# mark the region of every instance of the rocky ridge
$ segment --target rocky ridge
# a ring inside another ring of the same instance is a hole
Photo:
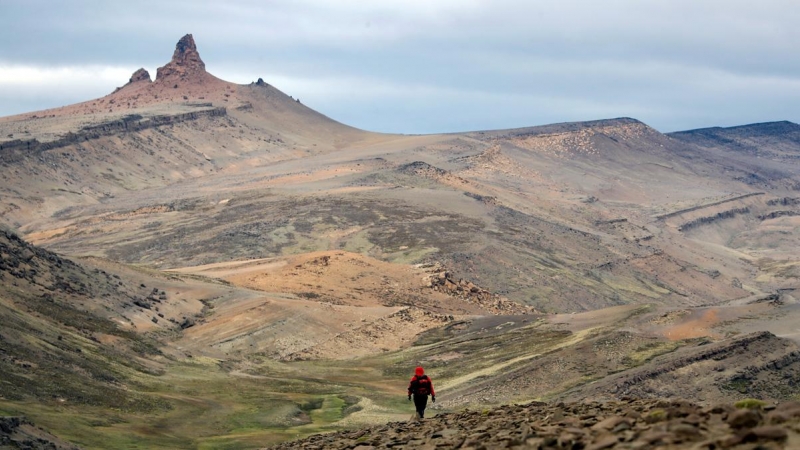
[[[180,114],[163,115],[146,117],[133,114],[114,120],[88,126],[51,141],[40,141],[36,139],[7,141],[0,144],[0,165],[20,161],[29,156],[37,156],[46,151],[70,146],[105,137],[178,124],[188,121],[192,121],[205,117],[222,117],[227,115],[227,109],[223,107],[211,107],[204,104],[196,108],[197,110]]]
[[[539,402],[507,406],[480,411],[466,411],[443,414],[421,421],[395,422],[363,429],[316,435],[302,440],[276,445],[273,449],[349,449],[404,448],[427,449],[552,449],[559,448],[592,450],[657,448],[662,449],[767,449],[796,448],[800,443],[800,402],[790,402],[770,406],[754,400],[705,407],[683,400],[646,400],[624,399],[606,403],[583,402],[550,404]]]
[[[523,305],[491,292],[465,279],[456,279],[452,273],[446,270],[438,262],[423,267],[428,274],[423,281],[423,284],[433,290],[465,300],[470,303],[476,304],[497,315],[531,314],[536,312],[535,308]]]
[[[690,347],[654,359],[648,364],[611,375],[602,380],[579,387],[564,395],[562,399],[575,401],[579,399],[608,400],[625,396],[639,398],[671,398],[677,396],[688,397],[692,395],[695,400],[708,404],[739,398],[748,397],[780,401],[795,398],[792,388],[800,381],[797,369],[800,365],[800,352],[794,342],[779,338],[770,332],[758,332],[749,335],[713,343],[699,342],[696,347]],[[710,380],[713,384],[709,386],[700,383],[702,379]]]

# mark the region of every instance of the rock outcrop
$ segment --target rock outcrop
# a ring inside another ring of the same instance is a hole
[[[156,82],[175,82],[189,79],[193,76],[201,75],[206,73],[205,66],[197,50],[195,42],[191,34],[187,34],[180,39],[177,44],[171,61],[164,66],[157,69]]]
[[[495,315],[507,315],[530,314],[537,313],[534,308],[515,302],[487,290],[467,280],[455,278],[452,273],[446,270],[438,263],[422,266],[427,274],[423,281],[424,286],[429,288],[480,306]]]
[[[137,83],[142,81],[151,82],[151,78],[149,72],[143,68],[141,68],[134,72],[129,80],[129,84]]]
[[[210,108],[203,104],[195,111],[180,114],[152,116],[145,118],[138,115],[131,115],[115,120],[84,127],[76,132],[71,132],[55,140],[47,142],[41,142],[36,139],[6,141],[0,145],[0,164],[8,164],[21,161],[28,157],[37,156],[44,152],[104,137],[172,125],[184,122],[192,121],[205,117],[222,117],[227,115],[227,109],[223,107]]]
[[[747,207],[742,207],[740,208],[735,208],[719,212],[710,216],[700,217],[685,223],[679,226],[677,230],[683,232],[721,220],[735,217],[739,215],[748,214],[751,210]]]
[[[127,92],[138,87],[151,85],[152,81],[149,73],[145,68],[140,68],[133,73],[130,78],[128,82],[123,86],[116,89],[113,94],[122,91]]]

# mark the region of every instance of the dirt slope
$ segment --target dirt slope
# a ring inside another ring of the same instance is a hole
[[[217,278],[235,286],[266,292],[262,295],[253,291],[247,300],[223,303],[214,309],[214,314],[187,332],[178,343],[181,347],[207,353],[213,348],[226,358],[232,355],[263,354],[281,359],[346,359],[395,350],[408,346],[423,332],[465,317],[527,311],[522,306],[502,298],[490,295],[473,284],[463,290],[438,290],[438,280],[443,279],[447,282],[446,273],[409,265],[388,263],[352,253],[336,251],[311,253],[292,257],[230,262],[178,269],[173,272],[195,274]]]
[[[0,234],[0,310],[3,326],[0,330],[0,371],[3,381],[0,385],[0,396],[3,400],[115,406],[142,411],[152,407],[151,398],[129,391],[125,386],[136,374],[159,370],[160,364],[152,358],[160,353],[154,340],[134,333],[135,322],[128,317],[138,308],[132,303],[150,301],[137,296],[139,289],[114,274],[95,268],[89,268],[23,242],[10,232],[3,230]]]
[[[178,43],[171,61],[160,69],[154,82],[146,72],[137,71],[127,85],[102,98],[50,110],[0,118],[0,161],[6,181],[0,189],[4,193],[3,222],[16,227],[70,206],[98,204],[121,193],[169,185],[181,180],[205,176],[224,170],[230,172],[275,161],[335,150],[345,143],[356,142],[376,136],[338,123],[310,109],[265,82],[238,85],[218,79],[206,71],[191,35],[186,35]]]
[[[306,423],[323,423],[327,430],[395,419],[402,409],[396,403],[409,367],[423,363],[436,382],[439,402],[431,407],[432,412],[527,400],[531,398],[616,399],[629,393],[640,397],[687,396],[705,404],[748,397],[780,400],[796,396],[797,345],[767,333],[726,340],[721,337],[743,322],[756,329],[795,305],[771,301],[707,308],[719,318],[705,323],[705,339],[677,333],[694,322],[693,310],[626,306],[567,315],[500,315],[505,299],[485,295],[480,286],[452,279],[442,268],[392,264],[341,251],[195,267],[167,273],[127,267],[95,258],[76,263],[25,243],[9,232],[3,234],[0,309],[7,326],[0,331],[1,368],[11,390],[0,391],[0,410],[26,408],[60,433],[74,434],[51,413],[52,402],[73,412],[128,405],[116,420],[134,421],[125,431],[144,440],[151,425],[140,428],[136,414],[142,412],[168,430],[169,442],[186,438],[194,423],[183,411],[213,415],[218,420],[237,420],[248,400],[220,402],[218,390],[198,390],[196,383],[248,384],[246,395],[269,396],[276,406],[254,411],[255,417],[271,416],[277,425],[259,426],[256,432],[229,435],[232,441],[273,442],[290,438],[295,431],[306,434],[320,429]],[[82,439],[102,431],[103,436],[119,436],[113,429],[101,424]],[[52,297],[37,297],[37,291],[52,291]],[[320,409],[335,419],[322,419]]]
[[[6,183],[1,187],[3,218],[35,243],[69,254],[97,256],[159,268],[173,268],[337,250],[359,253],[385,261],[408,263],[441,263],[458,279],[470,280],[489,291],[544,311],[580,311],[623,304],[708,305],[794,288],[791,232],[800,211],[790,190],[799,169],[789,155],[797,148],[792,125],[747,128],[749,146],[759,144],[761,153],[716,148],[686,134],[666,136],[636,120],[626,118],[495,131],[427,136],[378,135],[350,128],[313,111],[264,82],[233,86],[208,73],[190,34],[179,41],[171,61],[160,69],[155,81],[139,70],[128,84],[103,99],[43,113],[1,119],[0,155]],[[780,164],[761,161],[766,154],[783,155]],[[754,174],[774,182],[762,185],[748,182]]]

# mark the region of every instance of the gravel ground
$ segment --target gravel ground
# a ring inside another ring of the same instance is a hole
[[[604,403],[545,404],[540,402],[507,406],[489,410],[441,414],[429,419],[396,422],[364,429],[311,436],[305,439],[278,445],[274,449],[355,449],[364,450],[378,448],[452,449],[554,449],[559,448],[596,450],[603,449],[685,449],[776,449],[800,447],[800,402],[788,402],[776,405],[752,404],[753,409],[727,404],[704,407],[684,400],[651,400],[631,399]]]

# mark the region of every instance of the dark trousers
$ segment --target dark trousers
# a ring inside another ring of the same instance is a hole
[[[428,399],[428,395],[414,394],[413,398],[417,413],[420,418],[423,418]]]

